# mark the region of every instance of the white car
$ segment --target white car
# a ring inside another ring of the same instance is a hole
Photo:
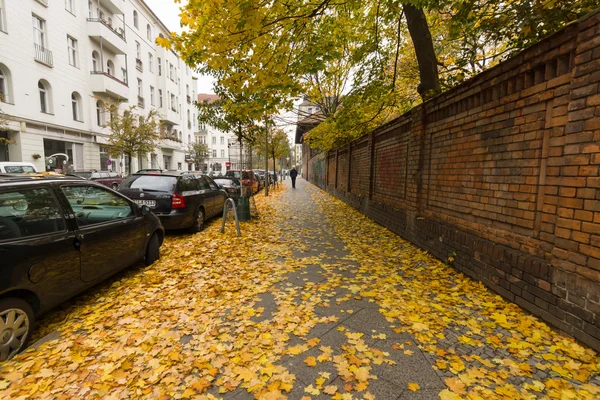
[[[24,162],[0,162],[0,173],[34,173],[38,172],[36,168],[32,163]]]

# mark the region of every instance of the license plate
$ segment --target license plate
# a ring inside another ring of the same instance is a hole
[[[154,200],[134,200],[134,202],[140,205],[145,205],[153,208],[156,207],[156,201]]]

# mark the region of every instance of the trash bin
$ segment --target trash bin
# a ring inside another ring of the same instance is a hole
[[[237,206],[237,207],[238,218],[240,222],[250,221],[250,204],[249,199],[247,196],[243,196],[238,199]]]

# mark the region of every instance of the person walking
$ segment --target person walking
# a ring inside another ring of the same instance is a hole
[[[298,174],[296,169],[293,167],[290,172],[290,177],[292,181],[292,188],[295,188],[297,174]]]

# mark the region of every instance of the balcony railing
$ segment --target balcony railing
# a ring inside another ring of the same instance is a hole
[[[136,59],[136,69],[137,69],[141,72],[143,72],[143,63],[141,59]]]
[[[44,47],[34,43],[35,55],[35,60],[51,67],[53,66],[53,59],[52,52]]]
[[[145,108],[145,99],[143,97],[139,96],[138,97],[138,106],[141,108]]]
[[[119,79],[106,72],[98,71],[91,71],[90,73],[93,75],[103,75],[127,87],[128,87],[128,84],[126,82]]]
[[[124,30],[118,31],[110,25],[104,20],[99,18],[87,18],[88,23],[89,22],[97,22],[101,23],[106,27],[116,34],[120,38],[125,41],[125,34]]]

